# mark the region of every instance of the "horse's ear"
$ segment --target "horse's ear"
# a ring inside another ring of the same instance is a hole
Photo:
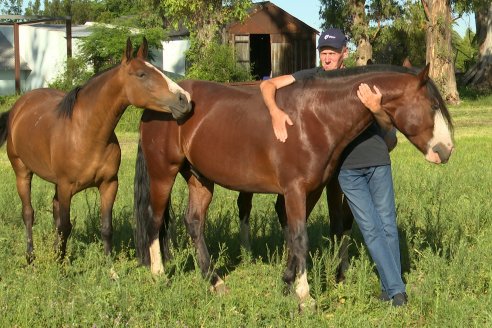
[[[129,36],[127,39],[127,42],[126,47],[122,60],[122,62],[127,62],[131,60],[132,58],[133,51],[133,47]]]
[[[143,41],[138,51],[137,56],[139,58],[146,60],[148,55],[148,43],[146,38],[144,37],[143,36]]]
[[[406,57],[403,62],[403,65],[402,66],[409,68],[413,67],[412,66],[412,65],[408,57]]]
[[[430,64],[427,64],[423,70],[419,73],[417,77],[420,82],[420,86],[421,86],[425,85],[428,81],[429,79],[429,75],[428,77],[429,72]]]

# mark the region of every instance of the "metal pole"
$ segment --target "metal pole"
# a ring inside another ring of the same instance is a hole
[[[14,23],[14,48],[15,70],[15,90],[16,94],[20,94],[21,90],[20,79],[20,60],[19,39],[19,25],[18,23]]]
[[[72,34],[71,23],[71,19],[66,19],[66,29],[67,47],[67,59],[72,57]]]

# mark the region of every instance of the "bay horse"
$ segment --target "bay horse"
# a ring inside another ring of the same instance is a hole
[[[382,106],[396,127],[432,163],[447,163],[453,149],[451,117],[435,85],[428,76],[429,66],[417,73],[405,67],[375,65],[325,72],[318,78],[298,81],[279,90],[276,96],[278,105],[286,111],[295,123],[289,130],[289,137],[285,143],[278,142],[274,136],[269,114],[259,91],[255,88],[233,87],[205,81],[183,81],[179,84],[190,93],[193,105],[193,115],[177,122],[164,115],[145,111],[141,120],[139,150],[137,157],[135,181],[135,211],[137,222],[136,240],[137,252],[143,262],[148,253],[152,273],[159,274],[164,272],[160,247],[166,251],[166,244],[160,245],[159,234],[175,177],[180,172],[188,183],[189,201],[185,219],[187,230],[196,246],[198,262],[203,275],[209,277],[214,288],[222,289],[224,283],[211,267],[210,258],[204,239],[205,214],[211,201],[215,182],[226,188],[249,193],[276,193],[284,196],[288,235],[286,241],[288,253],[287,266],[282,278],[289,286],[293,285],[301,306],[310,299],[306,263],[308,244],[306,221],[327,182],[333,174],[343,149],[373,122],[373,116],[357,98],[356,91],[360,84],[377,85],[383,94]]]
[[[191,110],[189,94],[147,61],[148,45],[145,37],[135,57],[131,42],[129,38],[120,64],[91,78],[86,84],[67,93],[53,89],[46,88],[29,91],[19,98],[10,110],[2,115],[2,120],[8,122],[0,128],[0,146],[7,141],[7,153],[16,177],[17,190],[22,203],[22,215],[25,225],[27,237],[27,256],[29,263],[33,258],[33,247],[32,228],[34,221],[34,212],[31,202],[31,181],[34,174],[56,185],[53,201],[53,214],[57,235],[55,247],[62,260],[65,254],[67,241],[72,229],[70,218],[70,205],[72,197],[80,191],[90,187],[99,188],[101,207],[101,233],[105,253],[110,254],[112,247],[112,209],[118,186],[118,172],[121,156],[120,148],[114,130],[125,109],[130,105],[160,112],[171,112],[173,116],[179,119]]]

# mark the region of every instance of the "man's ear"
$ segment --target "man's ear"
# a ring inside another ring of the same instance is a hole
[[[343,52],[343,58],[344,60],[348,58],[349,54],[348,48],[346,47],[344,47]]]

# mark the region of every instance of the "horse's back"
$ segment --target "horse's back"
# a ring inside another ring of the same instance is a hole
[[[52,137],[52,131],[56,124],[57,116],[56,107],[65,94],[60,91],[46,88],[44,89],[38,89],[27,92],[18,99],[12,108],[9,117],[8,129],[9,133],[7,141],[7,151],[10,159],[19,159],[29,168],[45,179],[49,180],[53,179],[51,170],[47,169],[50,165],[50,140]]]
[[[276,177],[280,168],[276,165],[284,159],[288,160],[293,148],[289,149],[277,141],[272,128],[270,115],[265,105],[258,86],[231,86],[201,81],[187,81],[181,85],[189,92],[194,103],[194,113],[180,128],[180,134],[182,150],[194,167],[209,179],[228,188],[244,191],[269,192],[279,192],[279,186]]]

